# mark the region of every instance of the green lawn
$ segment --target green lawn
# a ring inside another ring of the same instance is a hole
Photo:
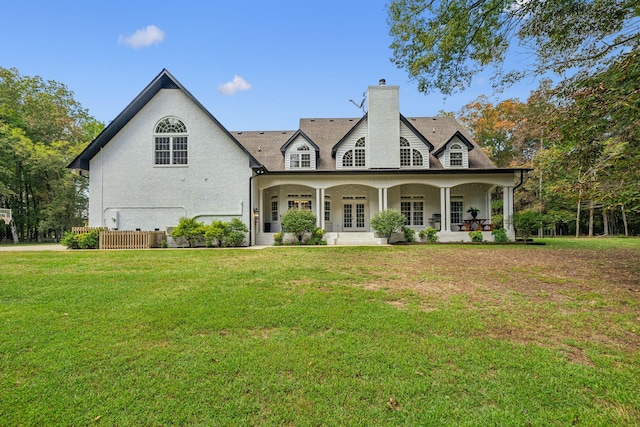
[[[0,426],[163,425],[319,425],[326,426],[369,425],[630,426],[640,425],[640,239],[552,239],[544,246],[421,245],[388,247],[284,247],[255,250],[197,250],[0,252]]]

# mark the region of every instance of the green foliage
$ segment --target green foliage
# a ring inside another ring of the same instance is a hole
[[[99,249],[99,237],[101,229],[94,229],[87,233],[78,233],[66,232],[61,240],[61,244],[65,246],[70,249]]]
[[[282,230],[285,233],[290,233],[296,236],[298,243],[302,243],[305,234],[310,233],[316,228],[316,217],[310,210],[298,209],[291,209],[284,213],[281,218]]]
[[[246,233],[249,231],[247,227],[240,219],[234,218],[230,222],[218,221],[214,221],[208,225],[198,221],[194,218],[182,217],[177,227],[172,230],[171,235],[174,238],[184,237],[188,239],[190,246],[194,247],[198,238],[204,238],[207,246],[230,247],[236,247],[242,245],[246,237]]]
[[[274,239],[274,244],[275,246],[279,246],[283,244],[284,240],[284,232],[277,232],[279,233],[275,233],[273,237]]]
[[[420,238],[425,240],[430,243],[434,243],[438,242],[439,236],[437,235],[437,231],[435,228],[429,227],[419,232],[419,236]]]
[[[471,2],[464,0],[430,1],[419,0],[394,0],[389,4],[388,21],[392,38],[393,60],[397,67],[405,69],[411,79],[417,80],[419,90],[428,93],[436,89],[447,95],[468,87],[474,75],[492,66],[494,84],[499,86],[522,78],[527,75],[543,75],[549,72],[561,73],[566,70],[588,70],[607,59],[636,48],[640,38],[637,21],[640,11],[636,2],[615,0],[588,1],[574,0],[524,1],[482,0]],[[520,69],[503,71],[503,66],[508,50],[513,45],[525,46],[535,58],[530,69]]]
[[[323,238],[326,233],[327,232],[323,229],[318,227],[315,227],[311,234],[311,236],[306,242],[307,245],[326,245],[327,243]]]
[[[528,210],[520,212],[513,214],[514,225],[516,232],[520,234],[525,241],[540,227],[543,222],[543,216],[539,213],[535,211]]]
[[[415,231],[409,227],[403,226],[401,230],[403,234],[405,243],[406,242],[414,242],[415,240]]]
[[[0,68],[0,205],[12,209],[18,233],[23,240],[37,239],[38,235],[53,234],[59,238],[63,232],[86,222],[88,179],[66,168],[71,161],[105,126],[97,121],[73,98],[73,93],[63,84],[53,81],[45,81],[40,77],[21,76],[16,69]]]
[[[480,243],[484,241],[482,231],[480,230],[477,230],[469,232],[469,236],[471,237],[471,241],[475,243]]]
[[[388,209],[379,212],[372,217],[370,221],[371,226],[381,237],[390,239],[393,234],[401,230],[406,220],[405,216],[400,211],[393,209]]]
[[[504,228],[500,228],[498,229],[494,229],[491,233],[494,239],[494,242],[499,243],[505,243],[510,241]]]
[[[200,236],[204,236],[206,232],[206,228],[203,222],[198,222],[195,218],[182,217],[179,221],[178,225],[172,230],[170,234],[174,239],[183,237],[187,239],[191,247],[195,247],[196,242],[196,238]]]

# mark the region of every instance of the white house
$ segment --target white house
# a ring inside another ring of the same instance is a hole
[[[491,240],[491,192],[498,186],[504,195],[503,225],[512,239],[513,192],[522,181],[524,169],[502,169],[495,166],[457,121],[450,117],[405,117],[399,113],[399,86],[387,86],[384,81],[367,89],[368,112],[361,118],[326,119],[300,119],[299,128],[291,131],[229,131],[189,92],[167,70],[163,70],[104,130],[68,167],[89,173],[89,225],[122,230],[162,230],[176,225],[181,217],[194,217],[203,222],[240,218],[250,229],[250,244],[272,244],[274,233],[280,231],[280,217],[288,208],[310,209],[316,214],[318,225],[326,230],[328,243],[377,242],[370,225],[370,217],[390,207],[406,214],[406,225],[418,231],[430,226],[439,230],[440,241],[469,241],[469,229],[481,229],[487,240]],[[475,221],[467,211],[471,206],[480,210]]]

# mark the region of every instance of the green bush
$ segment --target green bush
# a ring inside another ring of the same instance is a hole
[[[315,227],[311,234],[311,237],[307,240],[306,244],[309,245],[325,245],[327,244],[325,240],[323,240],[323,238],[326,233],[327,232],[323,229],[318,227]]]
[[[428,242],[433,243],[438,242],[439,236],[437,236],[437,230],[434,228],[429,227],[419,232],[419,238],[424,239]]]
[[[65,246],[70,249],[99,249],[99,237],[101,229],[94,229],[87,233],[78,233],[66,232],[62,240],[61,239],[61,244]]]
[[[310,210],[292,209],[284,213],[281,218],[282,230],[285,233],[290,233],[295,235],[298,241],[298,244],[301,244],[306,233],[311,233],[316,227],[316,217]]]
[[[380,236],[389,240],[394,233],[401,230],[406,220],[405,216],[399,211],[392,209],[388,209],[378,212],[370,221],[371,226]]]
[[[247,227],[240,219],[234,218],[227,225],[226,232],[223,239],[222,244],[223,247],[237,247],[242,245],[245,239],[246,235],[245,233],[249,231]]]
[[[538,212],[529,210],[514,214],[513,219],[516,230],[523,238],[526,242],[527,238],[533,234],[543,223],[543,216]]]
[[[491,234],[492,234],[494,238],[494,242],[498,243],[502,243],[509,242],[510,240],[507,235],[506,231],[503,227],[498,229],[494,229]]]
[[[284,238],[284,233],[282,232],[277,232],[279,233],[275,233],[273,237],[274,237],[274,245],[279,246],[283,244]]]
[[[471,237],[472,242],[476,243],[480,243],[484,241],[483,237],[482,232],[481,230],[477,230],[469,232],[469,236]]]
[[[222,246],[222,242],[224,241],[226,233],[228,228],[228,224],[222,221],[215,221],[205,227],[205,232],[204,234],[206,241],[207,246]]]
[[[402,230],[404,236],[404,240],[407,242],[415,242],[415,231],[408,227],[404,226],[403,225]]]
[[[174,239],[184,237],[188,240],[191,247],[195,247],[196,237],[205,235],[206,229],[205,225],[194,218],[182,217],[179,221],[178,225],[174,228],[170,234]]]

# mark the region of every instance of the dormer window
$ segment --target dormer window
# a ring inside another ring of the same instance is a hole
[[[465,151],[462,145],[458,143],[453,143],[449,148],[449,167],[464,167],[464,157]]]
[[[310,147],[305,144],[297,147],[296,151],[289,154],[290,158],[290,169],[303,168],[311,168],[311,156]]]
[[[416,149],[411,148],[409,141],[405,138],[401,137],[400,140],[400,167],[419,167],[423,166],[423,157],[421,153]]]
[[[188,140],[187,129],[183,122],[179,119],[174,117],[167,117],[158,122],[155,128],[154,137],[154,165],[188,165]]]

